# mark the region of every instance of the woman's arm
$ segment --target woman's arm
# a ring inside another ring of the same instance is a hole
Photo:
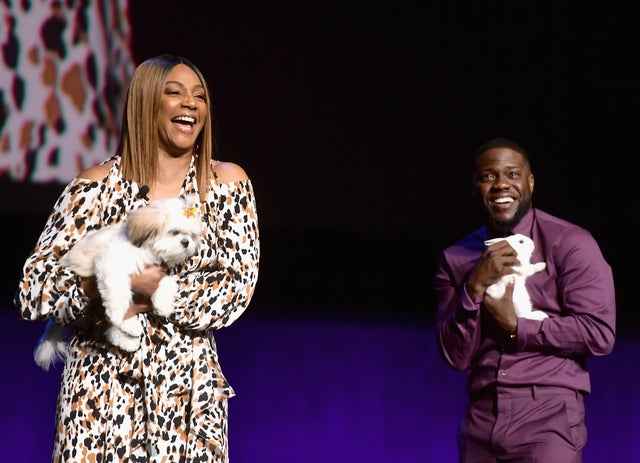
[[[175,311],[171,316],[171,321],[188,329],[202,330],[227,326],[237,319],[247,307],[253,295],[257,281],[260,255],[258,222],[254,192],[250,181],[241,169],[231,168],[236,174],[221,179],[246,178],[228,183],[217,183],[212,192],[213,197],[208,206],[213,216],[208,225],[210,232],[212,249],[206,252],[214,253],[217,261],[216,266],[189,273],[180,280],[180,287]]]
[[[91,280],[83,282],[81,278],[69,269],[59,265],[59,259],[77,240],[100,222],[99,203],[100,193],[99,182],[86,178],[78,177],[68,184],[58,198],[32,253],[25,261],[22,275],[14,301],[20,313],[20,317],[25,320],[37,320],[54,317],[59,324],[68,324],[81,316],[89,301],[89,295],[84,291],[91,288]]]

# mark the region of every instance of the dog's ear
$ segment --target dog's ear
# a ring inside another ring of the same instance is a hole
[[[147,241],[155,239],[164,229],[168,217],[161,206],[161,201],[138,208],[127,215],[125,226],[128,239],[136,246],[139,247]]]

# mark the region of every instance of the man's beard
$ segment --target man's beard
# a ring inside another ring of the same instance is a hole
[[[508,221],[500,221],[496,220],[495,216],[491,215],[489,217],[489,226],[495,236],[506,236],[512,234],[513,229],[520,221],[529,210],[531,206],[531,202],[529,201],[525,203],[520,203],[512,219]]]

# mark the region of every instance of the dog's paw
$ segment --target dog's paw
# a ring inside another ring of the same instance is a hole
[[[152,294],[151,299],[154,309],[154,313],[162,317],[168,317],[173,312],[174,308],[175,298],[178,291],[177,276],[166,276],[160,280],[157,290]]]
[[[122,332],[127,335],[138,338],[142,335],[143,331],[143,327],[138,316],[135,316],[130,318],[123,321],[119,327]]]
[[[136,351],[140,346],[140,338],[131,336],[125,333],[117,327],[111,326],[105,333],[108,340],[115,346],[125,351],[132,352]]]
[[[115,285],[112,287],[106,287],[103,283],[98,282],[107,320],[113,325],[118,326],[124,322],[124,318],[132,302],[132,298],[130,286],[122,287],[118,289]]]

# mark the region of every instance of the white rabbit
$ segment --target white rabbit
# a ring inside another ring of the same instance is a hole
[[[546,262],[540,262],[533,264],[530,261],[534,248],[534,242],[528,237],[521,234],[515,234],[507,237],[492,239],[485,241],[485,245],[490,245],[503,240],[506,240],[516,252],[521,265],[512,267],[516,273],[503,276],[500,280],[487,288],[485,293],[494,298],[499,298],[503,296],[508,282],[514,281],[513,300],[517,316],[532,319],[541,320],[549,316],[543,311],[533,309],[529,294],[526,288],[525,282],[527,277],[533,274],[546,269]]]

